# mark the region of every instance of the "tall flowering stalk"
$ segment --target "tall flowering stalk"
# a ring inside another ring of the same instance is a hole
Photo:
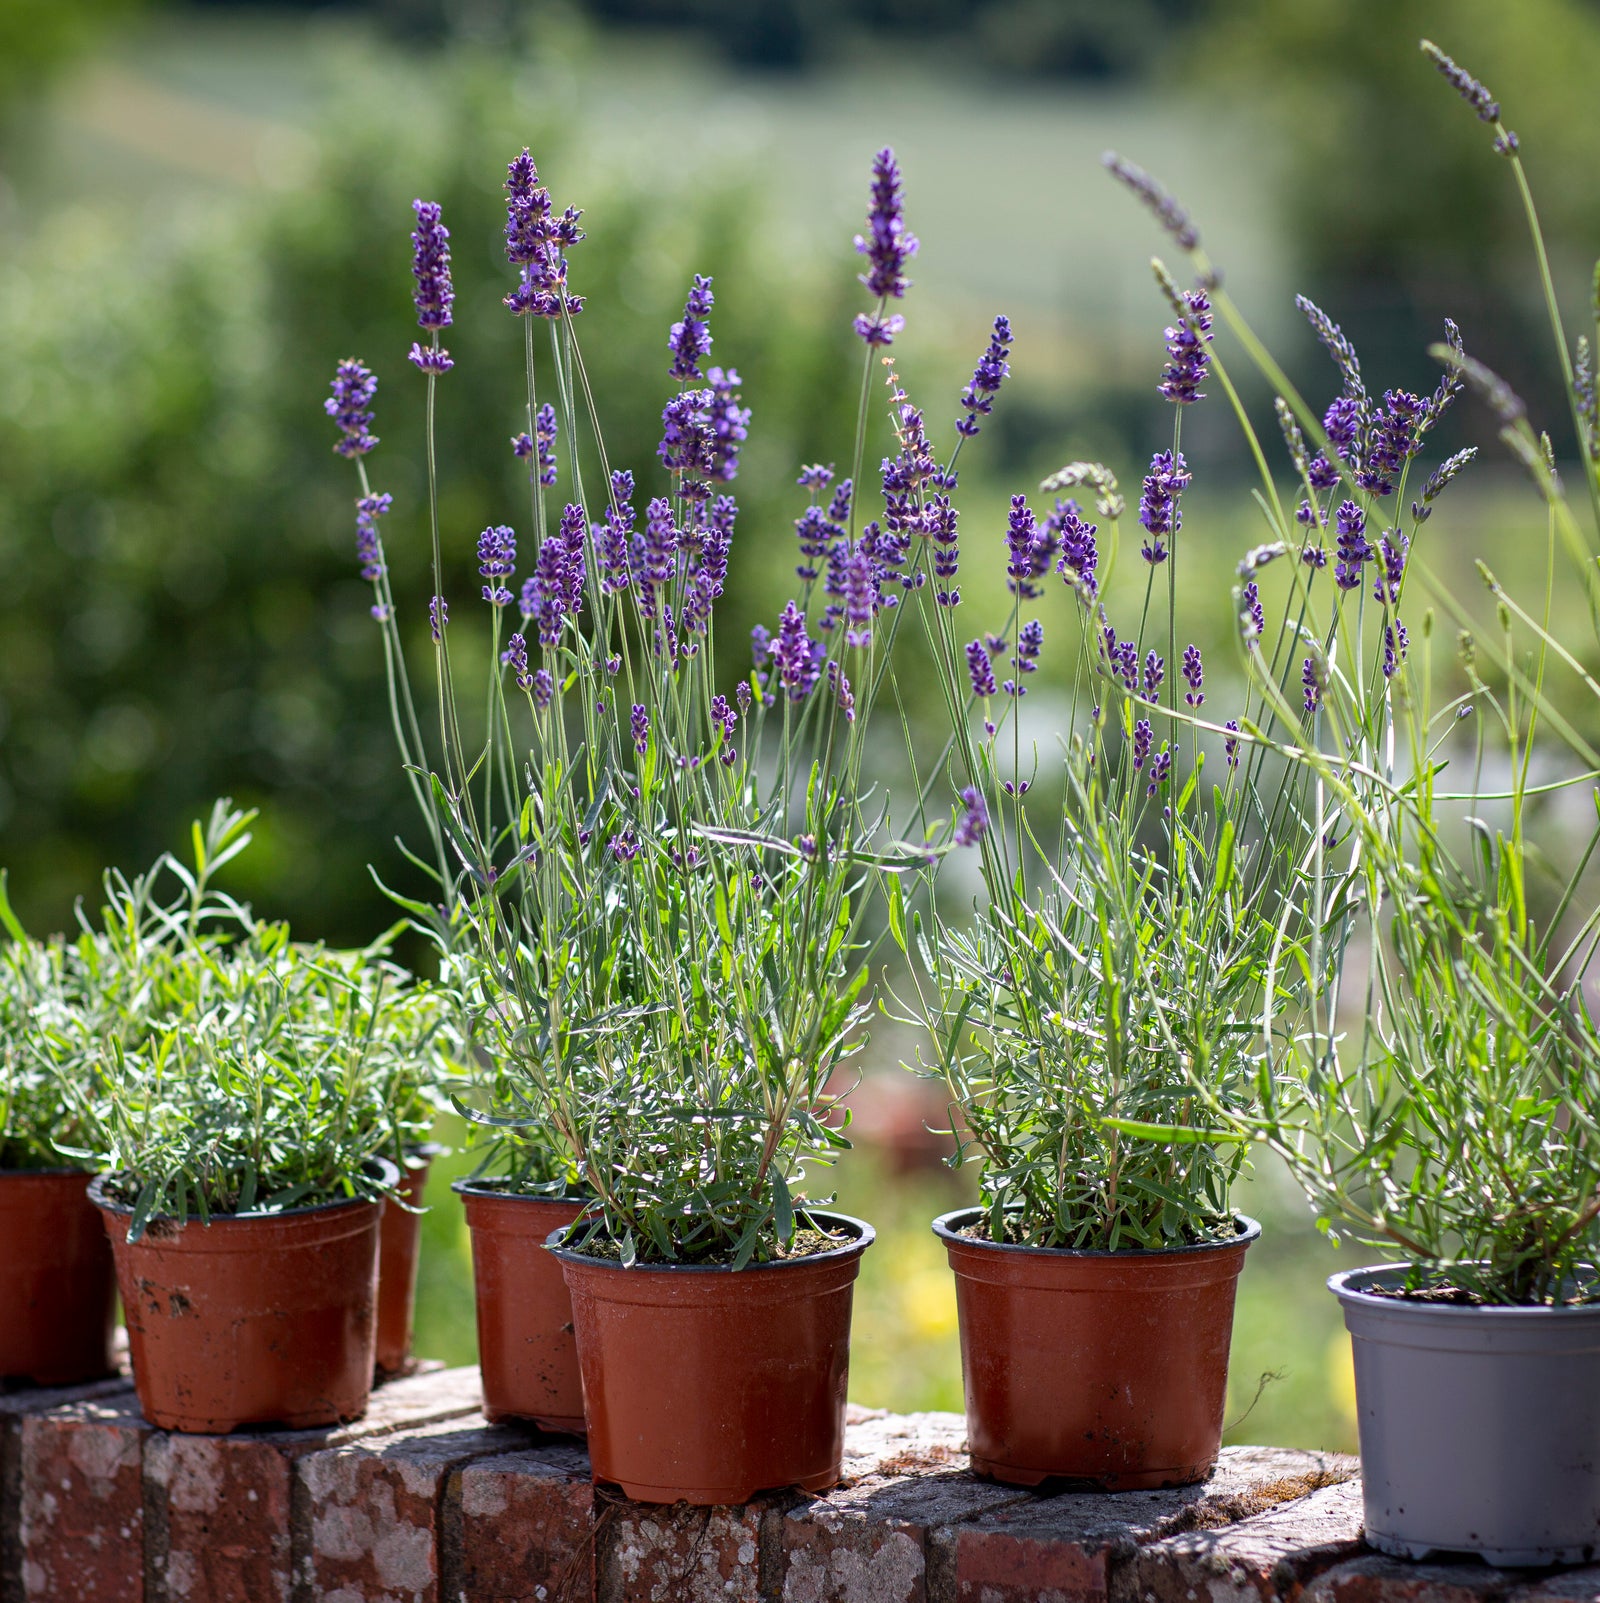
[[[1594,1295],[1592,1264],[1600,1247],[1600,1037],[1582,983],[1595,955],[1594,918],[1580,915],[1586,866],[1600,842],[1600,828],[1581,833],[1554,882],[1555,901],[1534,896],[1527,822],[1542,786],[1531,783],[1537,748],[1556,735],[1579,757],[1580,771],[1559,782],[1595,789],[1600,756],[1549,696],[1548,676],[1578,661],[1550,630],[1557,548],[1568,546],[1595,609],[1594,550],[1568,509],[1549,447],[1513,391],[1466,352],[1453,323],[1434,352],[1445,372],[1432,397],[1368,390],[1354,348],[1321,308],[1299,303],[1335,363],[1341,391],[1320,418],[1294,390],[1226,294],[1214,292],[1217,310],[1279,394],[1278,411],[1300,507],[1288,519],[1260,443],[1251,436],[1277,538],[1248,557],[1237,600],[1242,641],[1259,635],[1247,594],[1259,569],[1286,555],[1293,626],[1274,653],[1246,649],[1255,701],[1239,735],[1252,745],[1251,772],[1272,756],[1302,770],[1312,782],[1312,852],[1302,875],[1307,940],[1279,957],[1327,978],[1289,1009],[1263,1007],[1255,1107],[1243,1112],[1206,1097],[1180,1141],[1261,1140],[1276,1149],[1302,1184],[1324,1229],[1374,1245],[1410,1262],[1412,1288],[1447,1286],[1459,1302],[1540,1306]],[[1418,582],[1463,626],[1467,610],[1429,575],[1416,579],[1418,538],[1442,493],[1475,454],[1466,450],[1437,464],[1406,509],[1407,479],[1431,429],[1464,385],[1477,393],[1549,509],[1544,605],[1524,608],[1479,564],[1495,604],[1497,628],[1459,634],[1457,693],[1437,696],[1431,651],[1436,613],[1415,601]],[[1581,445],[1587,404],[1581,367],[1570,364],[1517,143],[1487,90],[1434,46],[1422,46],[1442,74],[1495,132],[1494,151],[1509,160],[1526,204]],[[1586,453],[1583,468],[1600,522],[1600,487]],[[1357,1028],[1337,1018],[1342,999],[1361,1009]],[[1184,246],[1203,276],[1212,272],[1193,239]]]
[[[711,365],[712,280],[697,275],[670,338],[661,445],[650,477],[611,464],[586,376],[564,250],[582,239],[574,209],[558,214],[526,151],[507,169],[507,259],[519,275],[504,304],[524,322],[527,428],[512,444],[530,463],[526,531],[496,523],[478,538],[480,600],[490,612],[486,743],[470,754],[461,742],[442,562],[435,536],[433,631],[440,682],[438,759],[417,766],[451,863],[443,886],[454,974],[488,1067],[465,1109],[491,1139],[484,1165],[516,1188],[579,1191],[592,1198],[589,1228],[625,1260],[746,1262],[786,1251],[803,1219],[808,1165],[846,1144],[832,1120],[833,1075],[860,1045],[867,1013],[864,911],[879,863],[860,795],[867,723],[894,617],[880,548],[837,523],[825,559],[837,587],[808,586],[784,611],[750,674],[719,684],[714,632],[738,517],[732,486],[750,421],[735,368]],[[437,504],[431,423],[440,368],[426,366],[430,497]],[[915,245],[891,230],[884,236],[903,257]],[[410,904],[419,921],[442,922],[422,904]]]

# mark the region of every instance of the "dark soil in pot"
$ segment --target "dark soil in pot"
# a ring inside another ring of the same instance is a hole
[[[588,1420],[588,1445],[595,1480],[617,1484],[632,1499],[652,1503],[742,1504],[760,1491],[795,1486],[815,1493],[838,1483],[842,1456],[852,1294],[861,1255],[875,1238],[871,1226],[845,1216],[817,1211],[809,1216],[827,1233],[848,1238],[829,1251],[732,1270],[721,1266],[623,1265],[551,1243],[571,1293]]]
[[[1011,1484],[1033,1486],[1058,1478],[1110,1491],[1193,1484],[1212,1473],[1220,1446],[1236,1285],[1246,1251],[1261,1232],[1258,1224],[1240,1216],[1235,1240],[1160,1251],[1077,1251],[1002,1244],[962,1234],[983,1216],[971,1207],[942,1216],[932,1227],[945,1245],[956,1280],[969,1446],[974,1472]]]
[[[410,1367],[421,1228],[420,1214],[386,1200],[383,1210],[380,1231],[376,1361],[376,1376],[381,1380],[405,1373]],[[408,1149],[395,1191],[413,1209],[421,1209],[432,1159],[443,1150],[436,1145],[430,1144]]]
[[[583,1395],[573,1328],[572,1304],[559,1262],[545,1249],[549,1235],[574,1221],[586,1205],[582,1198],[521,1196],[492,1180],[460,1180],[452,1188],[461,1195],[471,1235],[480,1365],[486,1417],[493,1422],[522,1418],[554,1432],[582,1435],[585,1428]]]
[[[0,1386],[12,1381],[57,1387],[106,1377],[116,1370],[111,1348],[116,1281],[111,1249],[88,1189],[92,1176],[80,1170],[0,1170]]]
[[[1383,1552],[1418,1559],[1437,1553],[1469,1553],[1504,1566],[1589,1563],[1600,1557],[1600,1304],[1546,1307],[1468,1306],[1394,1295],[1409,1275],[1405,1266],[1376,1266],[1343,1272],[1329,1279],[1352,1336],[1367,1542]]]
[[[138,1397],[144,1417],[159,1428],[216,1435],[257,1423],[304,1429],[357,1419],[367,1407],[374,1366],[380,1202],[339,1202],[267,1215],[213,1217],[210,1224],[153,1219],[138,1242],[126,1240],[132,1210],[115,1199],[103,1177],[91,1187],[114,1252]]]

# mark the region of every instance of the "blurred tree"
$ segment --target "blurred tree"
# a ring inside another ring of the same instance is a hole
[[[141,0],[4,0],[0,5],[0,120],[13,112],[18,104],[36,92],[49,75],[73,57],[95,45],[107,25],[124,17],[137,7]]]
[[[1183,74],[1223,94],[1263,99],[1280,137],[1282,195],[1305,290],[1325,306],[1362,348],[1386,355],[1379,383],[1432,386],[1437,372],[1424,353],[1448,314],[1460,322],[1469,349],[1507,375],[1565,450],[1572,445],[1531,252],[1512,173],[1491,150],[1491,135],[1417,48],[1427,36],[1488,85],[1521,141],[1574,332],[1585,328],[1588,272],[1600,247],[1600,124],[1592,114],[1593,85],[1600,77],[1600,6],[1586,0],[1321,0],[1212,0],[1213,24],[1198,32]]]
[[[137,866],[171,843],[214,793],[267,804],[258,847],[240,863],[242,888],[313,935],[366,940],[390,911],[366,874],[370,861],[392,882],[406,874],[391,838],[419,836],[388,732],[379,642],[354,560],[353,478],[320,407],[336,359],[358,353],[380,374],[374,484],[396,496],[385,530],[405,625],[414,632],[428,590],[420,431],[421,381],[403,358],[413,336],[408,235],[414,194],[442,200],[452,232],[458,300],[449,342],[458,364],[440,390],[442,517],[463,652],[477,624],[474,540],[486,523],[512,522],[527,539],[526,484],[509,448],[522,397],[522,329],[499,303],[511,280],[501,250],[504,163],[530,143],[560,203],[583,202],[590,237],[572,253],[573,284],[590,299],[579,326],[612,457],[653,494],[660,407],[671,390],[665,341],[694,269],[715,275],[714,360],[739,367],[755,420],[737,490],[743,504],[720,640],[730,677],[747,661],[749,625],[778,611],[798,504],[797,463],[848,451],[862,357],[848,322],[859,301],[849,237],[833,242],[821,266],[763,230],[760,200],[734,178],[711,182],[663,150],[657,162],[573,183],[577,137],[520,62],[434,53],[426,63],[341,63],[338,120],[316,129],[316,177],[300,190],[216,205],[180,247],[141,253],[126,218],[73,207],[0,259],[0,569],[0,852],[27,920],[40,929],[59,923],[107,862]]]

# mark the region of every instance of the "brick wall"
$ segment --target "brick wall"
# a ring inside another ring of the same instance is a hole
[[[1376,1557],[1362,1546],[1359,1485],[1353,1459],[1277,1449],[1230,1448],[1207,1486],[1149,1493],[1039,1495],[980,1482],[966,1471],[959,1417],[851,1411],[844,1485],[824,1497],[772,1496],[740,1509],[648,1509],[591,1487],[582,1445],[484,1421],[475,1369],[420,1373],[379,1389],[363,1422],[336,1430],[184,1438],[145,1425],[127,1382],[0,1396],[0,1603],[53,1600],[135,1603],[789,1603],[1216,1603],[1283,1598],[1325,1603],[1598,1603],[1600,1569],[1517,1576],[1478,1564],[1412,1566]]]

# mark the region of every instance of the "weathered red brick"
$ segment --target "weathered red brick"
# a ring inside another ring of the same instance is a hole
[[[578,1446],[560,1441],[476,1461],[455,1471],[450,1480],[445,1509],[445,1538],[441,1564],[445,1603],[590,1603],[595,1587],[594,1538],[595,1501],[586,1452]]]
[[[1277,1506],[1232,1523],[1191,1530],[1141,1545],[1128,1562],[1115,1568],[1109,1593],[1114,1603],[1190,1603],[1199,1596],[1218,1603],[1231,1599],[1251,1603],[1291,1596],[1320,1572],[1363,1553],[1361,1484],[1353,1480],[1304,1489],[1320,1473],[1315,1467],[1302,1479],[1281,1479],[1258,1490],[1257,1499],[1277,1491]],[[1229,1509],[1200,1505],[1214,1520],[1228,1516]]]
[[[1307,1603],[1498,1603],[1515,1583],[1513,1573],[1477,1563],[1447,1564],[1421,1564],[1370,1554],[1334,1567],[1311,1581],[1302,1594]]]
[[[741,1507],[646,1506],[619,1501],[601,1506],[597,1532],[597,1595],[601,1603],[761,1603],[761,1551],[763,1517],[780,1504],[769,1498]]]
[[[177,1603],[204,1598],[209,1603],[289,1603],[292,1593],[293,1560],[291,1532],[295,1462],[311,1453],[474,1413],[481,1399],[476,1368],[427,1368],[375,1390],[366,1416],[348,1425],[317,1430],[247,1433],[218,1437],[156,1434],[147,1446],[145,1461],[146,1510],[151,1522],[150,1603]]]
[[[383,1599],[385,1603],[438,1603],[444,1487],[452,1471],[475,1458],[505,1454],[522,1440],[515,1428],[488,1425],[479,1414],[377,1438],[359,1440],[306,1455],[295,1468],[307,1499],[306,1552],[296,1563],[297,1580],[314,1597],[336,1603]]]
[[[1036,1495],[932,1537],[930,1548],[950,1555],[956,1603],[1035,1603],[1043,1595],[1055,1603],[1101,1603],[1112,1595],[1114,1573],[1135,1558],[1141,1546],[1179,1532],[1224,1526],[1302,1496],[1315,1487],[1351,1477],[1355,1462],[1340,1455],[1316,1455],[1271,1448],[1225,1448],[1213,1479],[1197,1486],[1142,1492]]]
[[[21,1493],[18,1514],[18,1567],[21,1597],[30,1600],[116,1599],[120,1603],[142,1603],[145,1593],[142,1470],[143,1444],[152,1431],[140,1416],[132,1392],[119,1389],[20,1417],[18,1447]]]

